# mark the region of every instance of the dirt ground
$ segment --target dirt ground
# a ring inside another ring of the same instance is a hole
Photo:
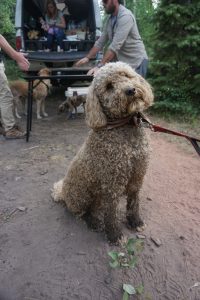
[[[139,258],[137,265],[134,270],[110,269],[108,252],[114,250],[121,251],[120,247],[112,246],[108,244],[103,233],[91,232],[82,220],[78,220],[68,213],[65,207],[52,201],[50,194],[53,183],[63,177],[70,162],[87,135],[88,130],[85,125],[83,115],[79,115],[77,119],[67,120],[65,115],[56,115],[56,107],[63,99],[50,99],[47,104],[47,110],[49,117],[39,121],[33,115],[33,126],[29,144],[23,140],[5,141],[0,135],[0,300],[123,300],[122,283],[129,283],[134,286],[143,284],[145,290],[141,296],[131,296],[130,299],[156,300],[200,300],[200,177],[199,173],[200,161],[198,156],[191,146],[187,145],[187,141],[172,141],[163,134],[159,133],[150,133],[152,150],[151,161],[141,193],[141,214],[147,226],[143,233],[144,237],[144,249]],[[136,234],[127,229],[125,225],[124,211],[125,203],[121,202],[121,216],[124,236],[132,237]],[[25,117],[20,122],[25,128]]]

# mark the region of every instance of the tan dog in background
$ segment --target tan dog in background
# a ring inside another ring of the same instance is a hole
[[[58,113],[59,113],[67,111],[67,118],[69,119],[71,116],[74,109],[75,111],[75,117],[77,114],[77,107],[81,105],[82,104],[85,112],[86,95],[78,95],[78,94],[75,90],[73,93],[73,96],[69,97],[67,97],[65,101],[61,104],[59,105],[58,109]]]
[[[49,116],[48,115],[45,111],[45,100],[49,92],[50,87],[51,89],[51,84],[49,79],[45,79],[41,81],[36,79],[33,83],[33,98],[36,102],[37,112],[37,119],[42,119],[41,114],[45,117]],[[17,118],[21,118],[18,113],[18,107],[20,103],[22,104],[24,111],[25,115],[26,113],[25,106],[26,100],[28,97],[28,82],[20,80],[16,80],[9,83],[10,88],[13,95],[14,101],[14,111]],[[48,68],[44,68],[39,71],[38,75],[41,76],[48,76],[52,73],[51,72]]]

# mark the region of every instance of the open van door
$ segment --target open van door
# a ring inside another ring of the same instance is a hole
[[[64,47],[64,51],[62,52],[57,51],[56,40],[54,46],[53,51],[47,53],[45,50],[47,46],[47,39],[44,31],[41,27],[39,20],[40,16],[44,18],[46,5],[47,0],[17,0],[16,3],[15,23],[16,31],[16,47],[18,51],[22,51],[27,52],[29,61],[31,62],[30,71],[36,72],[43,67],[47,67],[51,68],[52,72],[59,72],[59,74],[64,74],[73,68],[74,63],[85,56],[93,46],[97,38],[97,31],[99,36],[99,34],[101,27],[101,18],[98,0],[56,0],[57,7],[62,11],[66,21],[65,36],[63,40]],[[34,31],[35,33],[32,39],[30,32]],[[92,66],[91,65],[85,68],[84,73]],[[94,62],[90,62],[90,64],[94,64]]]

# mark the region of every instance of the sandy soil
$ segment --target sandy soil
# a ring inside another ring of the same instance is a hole
[[[135,286],[143,284],[144,292],[140,297],[131,295],[130,299],[159,300],[200,300],[200,159],[191,147],[184,141],[185,148],[175,141],[171,142],[163,134],[151,133],[152,156],[151,161],[141,194],[141,214],[147,226],[144,232],[144,249],[140,256],[137,266],[134,270],[110,269],[108,252],[114,249],[121,252],[120,247],[114,247],[108,244],[103,233],[98,233],[90,231],[82,220],[78,220],[68,213],[65,207],[55,203],[51,200],[50,191],[54,182],[63,177],[69,163],[86,137],[88,130],[81,115],[76,119],[67,121],[65,115],[56,115],[56,108],[61,101],[51,101],[47,104],[48,118],[38,121],[33,116],[33,128],[29,144],[22,140],[14,141],[6,141],[0,137],[0,300],[119,300],[123,298],[122,283],[129,283]],[[127,229],[124,224],[124,203],[121,202],[121,216],[124,235],[129,238],[136,234]],[[25,126],[25,118],[20,122]],[[160,241],[159,245],[154,244],[156,240]]]

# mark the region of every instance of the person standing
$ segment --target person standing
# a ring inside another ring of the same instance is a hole
[[[88,63],[90,59],[94,58],[99,51],[108,43],[110,43],[100,63],[96,67],[91,69],[88,73],[90,75],[95,75],[99,68],[105,64],[111,61],[121,61],[127,63],[138,73],[145,78],[148,64],[148,57],[145,48],[144,44],[140,36],[135,18],[131,11],[124,7],[121,0],[102,0],[104,8],[106,13],[110,15],[105,25],[101,36],[96,42],[93,47],[89,52],[87,56],[76,62],[75,66],[79,66],[83,64]]]
[[[8,85],[7,76],[6,78],[5,71],[4,64],[3,64],[1,52],[0,53],[0,106],[1,120],[4,131],[5,138],[8,139],[13,139],[24,138],[25,134],[16,123],[15,120],[13,113],[13,96]],[[18,66],[21,70],[26,71],[29,69],[29,63],[22,53],[15,51],[3,36],[0,33],[0,48],[10,57],[17,62]]]

